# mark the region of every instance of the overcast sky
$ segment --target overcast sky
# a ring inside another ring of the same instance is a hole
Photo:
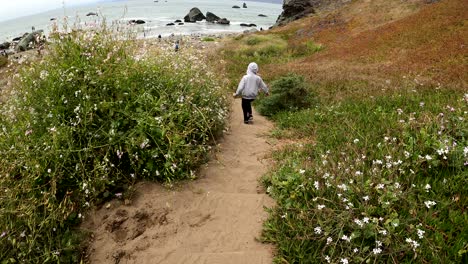
[[[0,0],[0,21],[3,21],[18,17],[34,14],[62,7],[63,0]],[[66,6],[81,4],[85,4],[93,2],[100,2],[97,0],[64,0]]]

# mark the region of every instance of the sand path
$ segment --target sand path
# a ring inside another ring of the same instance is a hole
[[[137,196],[130,205],[124,205],[118,201],[114,201],[109,209],[103,208],[90,214],[84,227],[94,231],[94,238],[90,246],[89,259],[91,263],[152,263],[171,264],[176,263],[193,264],[197,263],[218,264],[249,264],[272,263],[272,247],[256,241],[260,234],[263,222],[267,216],[263,206],[271,206],[273,202],[259,187],[258,178],[266,171],[267,161],[264,156],[269,150],[265,135],[272,126],[269,122],[257,114],[253,125],[245,125],[242,121],[242,114],[239,100],[235,100],[229,125],[230,129],[221,141],[216,153],[210,162],[199,171],[199,179],[185,183],[171,190],[164,188],[158,184],[145,182],[137,185]]]

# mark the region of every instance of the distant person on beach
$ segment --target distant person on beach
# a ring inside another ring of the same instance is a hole
[[[161,41],[162,36],[159,34],[158,36],[158,40]]]
[[[253,121],[252,108],[251,104],[256,98],[258,94],[259,90],[263,90],[268,97],[270,91],[259,75],[257,75],[259,69],[257,63],[253,62],[248,65],[247,71],[239,83],[237,91],[232,95],[235,97],[242,96],[242,102],[241,104],[243,112],[244,123],[248,125],[250,121]]]
[[[179,43],[178,39],[175,43],[175,51],[177,52],[179,49]]]

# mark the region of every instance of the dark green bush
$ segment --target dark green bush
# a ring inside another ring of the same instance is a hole
[[[280,78],[272,82],[271,87],[271,95],[258,101],[257,109],[262,115],[271,116],[281,111],[288,110],[293,111],[309,107],[313,103],[314,97],[308,85],[302,76],[294,74],[290,74]]]

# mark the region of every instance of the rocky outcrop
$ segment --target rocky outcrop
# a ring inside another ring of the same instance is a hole
[[[85,15],[87,16],[98,16],[98,14],[94,12],[90,12]]]
[[[8,49],[10,46],[11,45],[10,42],[5,42],[1,44],[0,45],[0,50]]]
[[[129,23],[132,24],[144,24],[147,23],[143,20],[130,20]]]
[[[23,38],[20,41],[16,47],[16,51],[25,51],[29,49],[30,47],[30,43],[35,42],[36,42],[36,36],[41,35],[43,32],[43,30],[36,30],[38,31],[33,31],[33,32],[28,34]]]
[[[283,11],[278,18],[275,25],[280,26],[314,13],[319,10],[325,9],[330,7],[335,8],[344,4],[351,1],[349,0],[284,0],[283,5]]]
[[[206,20],[207,22],[211,22],[215,23],[214,22],[219,20],[221,18],[216,15],[210,12],[207,12],[206,15]]]
[[[257,25],[252,23],[251,24],[241,23],[240,26],[243,27],[257,27]]]
[[[200,21],[206,19],[206,18],[203,14],[198,8],[195,7],[191,9],[188,14],[184,17],[184,21],[187,22],[192,22]]]
[[[222,18],[218,20],[217,23],[217,24],[228,25],[230,24],[230,21],[229,20],[225,18]]]
[[[299,19],[306,16],[307,15],[315,12],[313,2],[313,0],[285,0],[283,3],[283,11],[278,18],[275,24],[280,26],[292,21]]]
[[[247,7],[246,3],[243,3],[243,8],[247,8]]]
[[[241,8],[239,6],[235,5],[233,6],[231,7],[233,8]]]
[[[257,15],[260,17],[267,17],[267,15],[261,14]]]

